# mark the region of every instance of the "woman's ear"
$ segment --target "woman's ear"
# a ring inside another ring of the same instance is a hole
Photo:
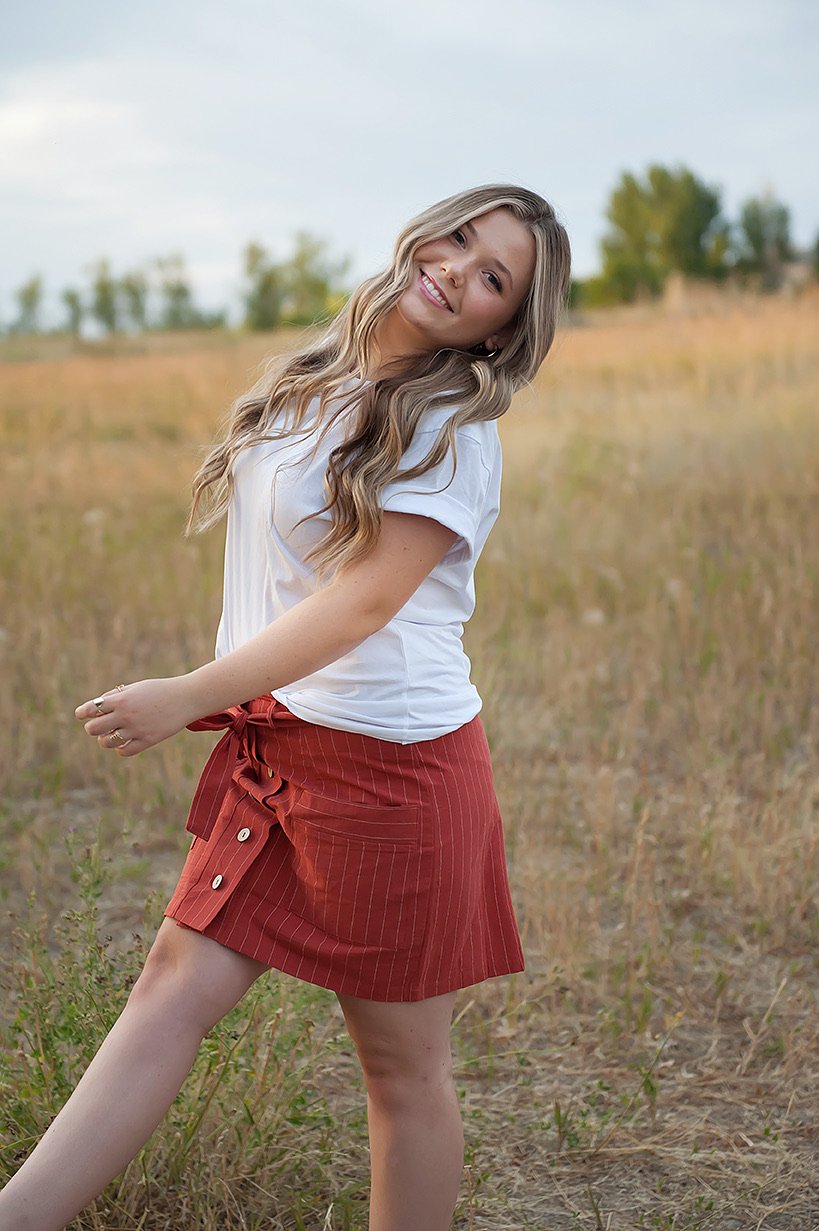
[[[495,332],[486,339],[484,344],[487,352],[491,353],[504,348],[514,334],[514,324],[510,324]]]
[[[488,336],[485,341],[470,348],[470,352],[482,358],[495,355],[506,345],[513,335],[514,331],[514,326],[510,324]]]

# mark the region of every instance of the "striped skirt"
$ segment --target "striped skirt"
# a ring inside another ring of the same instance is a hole
[[[165,915],[273,968],[339,993],[379,1001],[417,1001],[523,969],[523,954],[509,890],[502,821],[494,788],[489,748],[479,714],[458,730],[432,740],[403,744],[306,722],[269,694],[190,724],[190,730],[227,730],[210,755],[195,792],[186,826],[194,838]]]

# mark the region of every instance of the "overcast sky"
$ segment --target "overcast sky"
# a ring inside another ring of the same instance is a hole
[[[6,7],[0,41],[0,225],[4,250],[0,270],[0,324],[14,316],[13,289],[40,271],[53,301],[65,285],[85,286],[88,263],[108,255],[117,274],[172,251],[185,256],[198,301],[211,309],[239,298],[242,247],[252,238],[284,258],[299,227],[326,238],[337,255],[350,255],[355,279],[384,266],[396,232],[412,214],[456,190],[488,181],[511,180],[536,189],[552,202],[570,234],[576,277],[596,271],[607,200],[624,169],[641,176],[651,162],[685,166],[721,192],[726,215],[734,219],[742,201],[769,188],[790,208],[793,239],[807,247],[819,232],[819,185],[816,174],[819,7],[815,0],[689,0],[677,4],[633,0],[229,0],[34,0]]]

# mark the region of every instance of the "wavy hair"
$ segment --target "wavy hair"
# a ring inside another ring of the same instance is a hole
[[[513,185],[491,183],[450,196],[412,219],[397,238],[390,267],[361,283],[322,335],[300,350],[270,359],[253,387],[234,401],[221,426],[221,439],[210,447],[192,480],[193,499],[184,536],[210,529],[228,509],[233,491],[232,461],[242,449],[263,441],[281,440],[297,432],[310,404],[318,397],[316,450],[338,415],[352,411],[347,437],[330,452],[324,483],[326,503],[309,518],[330,511],[333,525],[307,556],[319,580],[332,569],[339,571],[369,552],[378,540],[381,524],[380,491],[394,479],[416,479],[451,453],[457,466],[456,431],[461,425],[500,418],[507,411],[514,393],[532,381],[550,349],[569,291],[571,254],[568,236],[550,204],[535,192]],[[506,207],[531,230],[535,241],[535,268],[530,288],[514,319],[514,332],[503,349],[489,356],[481,346],[468,350],[444,348],[412,358],[398,371],[349,388],[353,373],[368,371],[377,328],[411,283],[414,255],[420,246],[449,234],[472,219],[500,207]],[[401,471],[399,462],[429,410],[453,407],[427,455],[414,467]],[[201,513],[199,505],[208,491],[210,510]]]

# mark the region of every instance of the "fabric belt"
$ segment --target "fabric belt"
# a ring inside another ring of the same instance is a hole
[[[212,831],[228,786],[241,772],[258,781],[257,767],[261,762],[257,754],[256,739],[258,727],[271,727],[269,712],[263,711],[252,713],[240,705],[202,717],[186,725],[188,730],[195,731],[228,729],[213,749],[204,767],[194,794],[185,828],[198,836],[206,839]],[[263,779],[259,785],[263,797],[277,793],[285,783],[279,773],[267,766],[267,781]]]

